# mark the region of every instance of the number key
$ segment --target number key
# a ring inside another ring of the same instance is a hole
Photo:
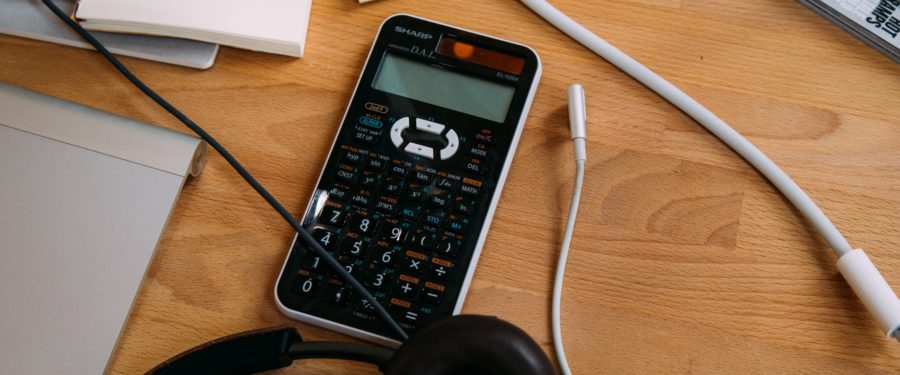
[[[372,270],[364,277],[363,282],[366,287],[372,288],[377,290],[381,290],[385,289],[388,283],[388,278],[386,274],[382,271],[378,271]]]
[[[319,286],[319,282],[315,279],[311,277],[307,277],[299,280],[296,291],[303,295],[310,296],[315,296],[318,292]]]
[[[397,255],[395,251],[388,247],[379,245],[375,250],[374,254],[372,259],[374,263],[387,267],[391,267],[395,262]]]
[[[346,212],[341,210],[334,207],[326,207],[320,216],[320,221],[325,224],[334,226],[338,227],[342,227],[346,220]]]
[[[306,270],[313,271],[320,271],[323,266],[320,257],[313,252],[307,252],[303,257],[301,261],[301,268]]]
[[[374,232],[376,224],[376,220],[373,219],[366,215],[355,214],[351,217],[349,227],[350,230],[363,234],[371,234]]]
[[[337,234],[322,228],[315,228],[312,232],[311,236],[327,251],[333,251],[336,245],[337,239]]]
[[[357,258],[365,258],[368,254],[371,240],[368,238],[362,237],[355,233],[349,233],[342,243],[342,253]]]

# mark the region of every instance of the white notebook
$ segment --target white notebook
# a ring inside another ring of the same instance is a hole
[[[94,32],[91,34],[114,54],[133,57],[201,69],[208,69],[213,65],[219,45],[176,38],[100,32]],[[93,49],[91,45],[59,19],[41,1],[0,0],[0,33],[82,48]],[[69,15],[75,10],[75,0],[54,0],[54,4]]]
[[[306,37],[312,0],[265,0],[243,1],[199,0],[80,0],[75,15],[85,28],[91,30],[168,36],[202,41],[246,49],[298,57],[302,56]]]

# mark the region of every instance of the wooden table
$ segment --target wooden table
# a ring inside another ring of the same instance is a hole
[[[463,312],[496,315],[523,327],[551,354],[549,307],[551,284],[574,172],[564,87],[577,81],[587,88],[589,133],[586,187],[567,274],[562,312],[566,347],[574,373],[888,373],[900,371],[900,345],[885,338],[835,269],[835,256],[783,197],[751,167],[684,114],[552,28],[515,1],[467,1],[384,0],[361,6],[352,0],[314,2],[305,57],[301,59],[223,48],[213,69],[202,71],[126,58],[126,63],[143,79],[224,142],[295,215],[301,214],[378,26],[390,13],[407,12],[528,44],[542,55],[544,74]],[[803,186],[855,246],[865,249],[897,289],[900,281],[900,67],[794,1],[678,0],[557,1],[558,7],[688,92],[754,141]],[[212,156],[202,176],[186,184],[110,365],[111,374],[139,373],[192,346],[235,332],[282,324],[296,325],[309,340],[352,340],[344,336],[285,318],[275,307],[272,290],[293,232],[218,156]],[[0,80],[173,129],[185,128],[137,91],[94,52],[0,36]],[[375,374],[374,367],[340,361],[310,361],[278,373]]]

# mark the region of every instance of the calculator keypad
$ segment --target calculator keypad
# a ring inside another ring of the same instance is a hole
[[[324,181],[333,181],[319,188],[327,193],[322,207],[309,226],[312,237],[327,250],[381,302],[406,330],[413,331],[432,319],[452,313],[471,253],[462,258],[459,250],[473,247],[478,233],[466,231],[475,212],[475,206],[482,194],[483,182],[470,173],[467,177],[403,159],[391,158],[353,146],[341,145],[338,166]],[[353,326],[353,320],[374,321],[374,308],[348,285],[312,251],[298,244],[295,251],[302,252],[293,291],[310,307],[324,301],[331,311],[341,311],[334,319]]]

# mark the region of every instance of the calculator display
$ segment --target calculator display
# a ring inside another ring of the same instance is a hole
[[[373,88],[383,91],[501,123],[505,120],[507,113],[515,92],[514,86],[463,74],[395,55],[388,52],[384,57],[374,79]]]
[[[536,54],[527,47],[406,15],[387,18],[379,31],[302,220],[304,228],[380,301],[409,335],[437,319],[460,312],[540,76],[540,63]],[[375,314],[373,306],[326,266],[312,249],[295,237],[274,290],[279,309],[290,317],[386,345],[399,344]],[[446,51],[438,50],[443,39]]]

